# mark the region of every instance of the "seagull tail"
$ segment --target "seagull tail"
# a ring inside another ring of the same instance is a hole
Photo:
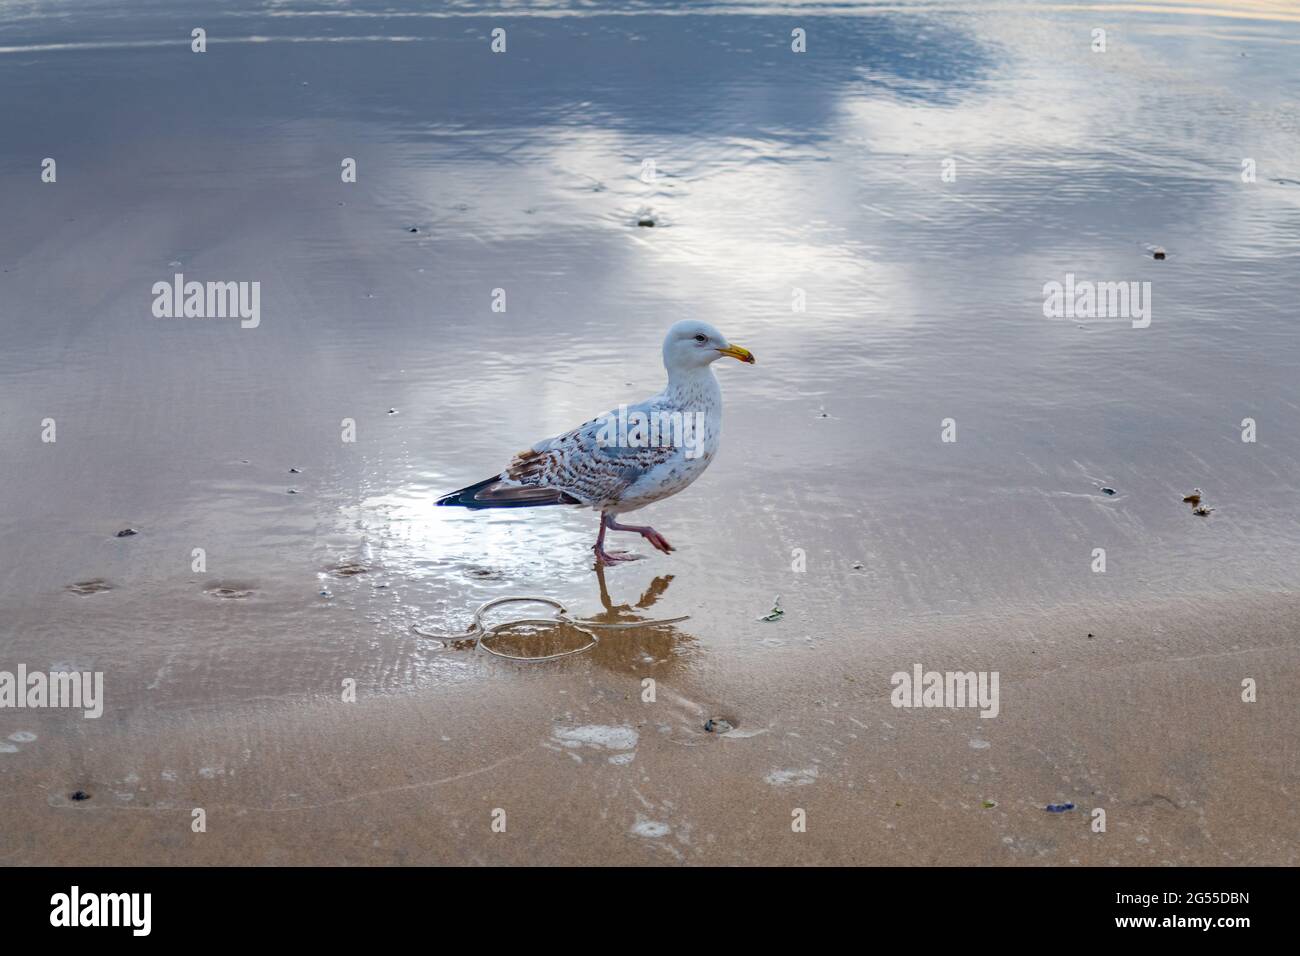
[[[435,504],[439,506],[460,506],[472,509],[539,506],[581,503],[578,499],[558,489],[534,486],[526,486],[505,482],[497,475],[439,498]]]

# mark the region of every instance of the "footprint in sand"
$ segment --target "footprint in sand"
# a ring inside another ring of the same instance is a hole
[[[252,596],[256,592],[253,587],[237,584],[213,584],[204,589],[205,593],[213,597],[224,599],[244,599]]]
[[[765,782],[773,786],[804,786],[813,784],[819,776],[817,768],[808,768],[806,769],[775,770],[766,775]]]
[[[635,749],[639,739],[638,732],[629,726],[584,725],[577,727],[554,730],[551,742],[564,748],[580,760],[575,752],[584,748],[607,754],[607,762],[617,765],[627,765],[635,759]]]
[[[102,579],[97,578],[67,585],[65,590],[80,595],[89,595],[113,589],[112,586]]]
[[[670,834],[672,829],[665,823],[649,820],[638,814],[637,819],[630,831],[633,835],[649,839],[661,838]]]
[[[20,752],[20,744],[25,744],[33,742],[37,739],[37,734],[27,731],[18,731],[9,735],[7,740],[0,741],[0,754],[8,754]]]

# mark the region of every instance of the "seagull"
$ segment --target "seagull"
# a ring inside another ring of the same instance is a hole
[[[669,381],[662,392],[633,406],[624,405],[567,432],[539,442],[516,454],[504,472],[439,498],[435,504],[476,509],[569,505],[597,509],[602,515],[594,550],[598,566],[637,559],[640,555],[604,550],[606,531],[636,532],[665,554],[674,550],[667,540],[650,526],[620,524],[617,517],[682,491],[702,474],[717,453],[720,441],[722,401],[720,388],[710,365],[725,356],[753,365],[756,358],[746,349],[730,343],[715,327],[701,321],[687,320],[672,325],[663,341],[662,354]]]

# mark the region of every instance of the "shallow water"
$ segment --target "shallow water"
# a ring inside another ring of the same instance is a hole
[[[604,640],[588,661],[631,676],[647,665],[741,683],[768,669],[809,668],[808,648],[885,645],[943,614],[985,615],[1296,588],[1296,288],[1300,223],[1300,28],[1293,8],[1119,7],[1018,4],[693,5],[651,14],[635,4],[521,6],[503,17],[458,4],[444,15],[289,2],[191,16],[162,4],[101,4],[75,16],[41,2],[0,7],[0,315],[6,346],[0,353],[0,652],[33,668],[67,664],[107,671],[116,697],[160,707],[332,695],[346,676],[367,690],[404,691],[464,680],[506,687],[520,667],[448,648],[410,628],[462,630],[478,603],[504,595],[546,595],[610,620],[692,614],[684,625]],[[658,346],[668,324],[703,317],[758,355],[758,365],[718,367],[727,406],[723,453],[696,487],[641,514],[680,549],[632,565],[592,573],[595,515],[558,508],[491,514],[432,508],[434,497],[497,471],[516,450],[662,385]],[[178,272],[190,279],[261,282],[261,322],[152,318],[150,286]],[[1151,323],[1044,318],[1043,285],[1066,277],[1151,283]],[[1196,486],[1216,512],[1198,519],[1180,499]],[[208,53],[189,52],[190,28],[209,30]],[[507,53],[490,54],[487,34],[507,27]],[[808,53],[790,52],[792,27],[808,30]],[[39,181],[44,156],[57,158],[57,184]],[[340,182],[342,158],[358,160],[358,183]],[[1108,30],[1108,51],[1091,53],[1091,30]],[[760,623],[779,593],[786,617]],[[57,442],[40,441],[44,418],[57,422]],[[1257,421],[1258,442],[1240,440],[1246,417]],[[1093,549],[1106,549],[1107,572],[1093,573]],[[340,440],[345,418],[356,420],[357,442]]]

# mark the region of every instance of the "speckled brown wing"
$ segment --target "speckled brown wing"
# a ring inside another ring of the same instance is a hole
[[[568,495],[587,505],[602,506],[616,503],[624,491],[650,470],[670,459],[676,450],[669,445],[646,447],[622,447],[615,445],[602,445],[597,439],[601,422],[596,420],[516,455],[503,476],[524,488],[553,489]]]
[[[563,504],[603,507],[617,502],[621,494],[647,472],[671,458],[676,450],[670,445],[651,447],[622,447],[602,444],[599,439],[605,420],[595,419],[578,428],[545,441],[517,454],[503,473],[440,498],[436,504],[481,508],[522,507]]]

